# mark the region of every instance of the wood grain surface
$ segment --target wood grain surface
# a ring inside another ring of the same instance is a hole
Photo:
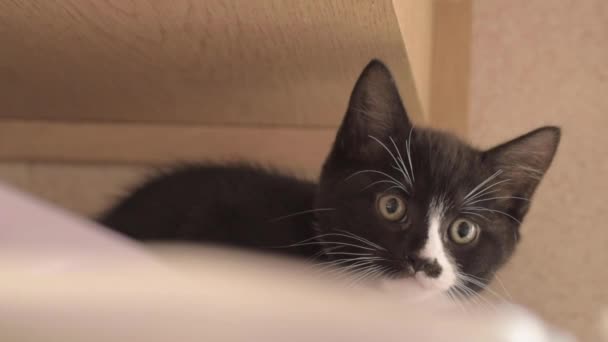
[[[178,123],[335,127],[342,117],[350,91],[357,76],[370,58],[381,58],[391,67],[412,115],[420,119],[421,111],[391,0],[359,1],[336,0],[326,1],[274,0],[254,1],[190,0],[163,1],[141,0],[82,0],[36,1],[0,1],[0,104],[0,118],[85,121]]]
[[[6,161],[33,160],[42,161],[85,162],[102,162],[164,164],[175,162],[196,160],[241,159],[256,161],[263,163],[273,162],[282,166],[299,170],[318,170],[329,149],[335,134],[334,129],[263,128],[212,126],[182,126],[139,124],[109,124],[30,122],[14,121],[0,124],[0,153]]]
[[[451,131],[463,137],[467,136],[470,93],[471,54],[472,34],[472,16],[473,0],[435,0],[433,10],[432,57],[432,65],[429,106],[428,111],[430,122],[433,127]]]

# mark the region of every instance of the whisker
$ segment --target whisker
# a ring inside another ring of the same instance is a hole
[[[367,268],[362,271],[357,272],[358,274],[351,281],[348,285],[348,287],[352,287],[366,279],[370,274],[373,274],[377,272],[378,266],[376,265],[371,265],[371,266]]]
[[[315,209],[307,210],[290,214],[271,219],[269,222],[273,223],[284,219],[300,215],[317,212],[324,211],[330,211],[337,210],[334,208],[319,208]]]
[[[529,201],[529,200],[530,199],[521,197],[513,196],[498,196],[500,197],[495,197],[479,199],[471,202],[466,203],[469,205],[471,205],[477,203],[482,202],[499,199],[516,199],[520,200]]]
[[[503,290],[509,301],[513,301],[513,299],[511,295],[505,286],[503,282],[499,276],[498,273],[496,273],[494,274],[496,279]]]
[[[457,302],[464,313],[468,313],[468,310],[466,309],[465,302],[459,288],[455,286],[450,289],[450,290],[456,300],[456,304]]]
[[[351,236],[351,237],[369,245],[372,247],[376,248],[379,250],[386,251],[386,248],[383,247],[377,244],[372,242],[369,240],[362,237],[351,232],[346,231],[341,229],[336,230],[339,231]]]
[[[467,211],[461,211],[461,213],[470,215],[477,216],[486,220],[488,221],[490,220],[486,217],[478,213]]]
[[[469,295],[469,298],[473,299],[474,297],[476,305],[480,306],[484,305],[490,309],[495,309],[496,305],[479,293],[477,293],[473,290],[463,284],[462,286],[462,290]]]
[[[466,274],[461,273],[460,276],[465,280],[479,287],[496,297],[496,298],[505,301],[504,297],[500,295],[494,291],[485,284],[478,280],[473,278]]]
[[[511,215],[499,210],[492,209],[481,207],[466,207],[465,210],[470,211],[482,211],[493,212],[501,214],[506,216],[510,218],[519,224],[521,224],[521,221]]]
[[[405,188],[406,188],[405,185],[392,176],[384,172],[376,170],[370,169],[366,170],[362,170],[355,172],[346,178],[345,177],[345,181],[347,181],[351,178],[359,174],[364,173],[375,173],[380,174],[386,177]]]
[[[501,189],[497,188],[494,188],[496,189],[485,189],[483,193],[479,193],[470,198],[466,201],[464,202],[465,204],[478,199],[483,198],[484,195],[488,195],[497,193]]]
[[[349,275],[365,269],[366,268],[374,265],[374,260],[365,260],[363,261],[359,261],[352,265],[345,266],[343,267],[337,268],[333,265],[328,267],[324,267],[324,268],[320,270],[325,270],[328,268],[336,268],[332,271],[327,273],[342,277],[348,277]]]
[[[327,253],[323,253],[326,255],[342,255],[359,256],[374,256],[374,254],[366,253],[358,253],[340,252],[331,252]]]
[[[483,282],[487,282],[490,280],[485,278],[484,278],[460,271],[460,275],[465,276],[463,277],[472,278]]]
[[[466,286],[462,283],[456,283],[455,285],[458,290],[465,296],[465,303],[472,303],[473,305],[480,306],[481,304],[478,298],[474,297],[473,295]]]
[[[412,125],[407,141],[406,139],[406,150],[411,172],[412,181],[415,182],[415,179],[413,167],[411,155],[411,147],[412,135],[414,128]]]
[[[321,250],[313,255],[307,260],[313,261],[317,259],[319,257],[325,254],[325,255],[329,252],[331,252],[335,250],[344,247],[342,246],[336,246],[332,247],[327,247],[321,248]]]
[[[287,246],[273,247],[276,248],[285,248],[298,246],[304,243],[320,244],[323,243],[333,243],[337,245],[344,245],[355,246],[360,248],[367,249],[367,247],[363,246],[349,244],[344,242],[334,241],[314,241],[330,236],[338,236],[345,237],[359,241],[368,244],[377,249],[386,250],[380,246],[375,244],[368,240],[349,232],[341,230],[337,230],[342,233],[332,233],[334,232],[320,234],[306,239]]]
[[[303,246],[316,245],[322,245],[331,244],[344,246],[348,246],[366,250],[375,251],[375,249],[370,248],[348,243],[329,241],[313,241],[309,242],[303,243],[298,243],[286,246],[278,247],[274,247],[277,248],[286,248]]]
[[[370,135],[368,136],[373,139],[384,148],[387,152],[392,158],[395,163],[395,164],[399,165],[399,161],[386,145],[381,141],[375,137]],[[411,180],[409,176],[405,171],[405,170],[402,169],[400,170],[404,177],[410,184],[411,186]]]
[[[376,181],[368,185],[361,190],[362,191],[366,190],[371,187],[377,184],[387,183],[392,184],[397,187],[402,189],[405,192],[409,194],[409,193],[406,188],[402,187],[402,185],[393,181],[389,180],[379,180],[381,181]]]
[[[468,199],[465,203],[466,204],[481,197],[481,196],[486,195],[490,193],[489,190],[500,184],[511,181],[509,180],[511,179],[504,179],[506,180],[499,181],[492,184],[486,187],[473,196]],[[492,193],[497,191],[493,190]]]
[[[344,258],[325,262],[319,263],[317,264],[320,265],[324,265],[335,264],[346,263],[356,261],[373,261],[380,260],[383,258],[379,257],[358,257],[354,258]]]
[[[464,201],[465,201],[471,197],[473,195],[481,188],[486,184],[493,180],[493,179],[497,177],[504,171],[501,170],[499,170],[487,178],[482,182],[475,187],[464,197]]]
[[[313,240],[315,240],[328,236],[334,233],[323,233],[303,240],[290,245],[283,246],[277,247],[275,248],[284,248],[293,246],[301,243],[312,242],[317,242]]]
[[[351,232],[346,231],[339,229],[336,230],[342,233],[328,233],[323,235],[328,236],[337,236],[349,238],[361,242],[374,248],[378,250],[385,251],[386,251],[386,249],[366,239]]]
[[[395,188],[401,188],[397,186],[392,186],[390,187],[389,187],[383,190],[385,192],[387,192]],[[410,194],[407,192],[406,192],[406,193]]]
[[[468,275],[458,270],[457,275],[457,285],[463,292],[467,294],[471,301],[475,302],[477,306],[483,304],[478,300],[480,299],[486,304],[488,308],[495,309],[496,305],[487,299],[480,293],[478,293],[474,290],[467,286],[465,282],[468,281]],[[484,286],[477,285],[483,288]]]
[[[391,137],[390,136],[390,140],[396,151],[398,155],[398,159],[400,163],[400,167],[405,175],[406,173],[407,175],[407,179],[410,185],[413,185],[413,182],[409,173],[406,167],[402,156],[400,152],[400,150],[397,146],[393,138]]]
[[[373,281],[378,279],[381,278],[386,271],[388,269],[385,267],[379,267],[373,272],[372,272],[362,279],[361,279],[355,284],[359,284],[365,281]]]
[[[341,259],[333,261],[322,263],[317,264],[317,266],[321,266],[318,271],[323,271],[329,268],[334,268],[340,265],[351,262],[356,261],[351,265],[338,268],[337,271],[347,271],[353,268],[356,268],[361,266],[373,264],[374,261],[378,261],[375,259],[369,259],[365,258],[361,259],[357,258],[350,259]]]
[[[352,286],[362,283],[363,281],[374,280],[380,278],[389,268],[388,266],[384,266],[374,265],[370,267],[371,270],[362,276],[355,279],[354,280],[351,284]]]

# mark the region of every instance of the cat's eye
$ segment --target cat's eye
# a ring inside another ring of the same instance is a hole
[[[453,222],[449,229],[449,236],[454,243],[461,244],[467,244],[473,242],[477,237],[479,233],[479,227],[474,223],[468,220],[464,219],[458,219]]]
[[[397,195],[393,194],[387,194],[379,197],[377,203],[378,210],[381,215],[386,219],[390,221],[398,221],[404,218],[406,214],[406,207],[405,202],[403,198]]]

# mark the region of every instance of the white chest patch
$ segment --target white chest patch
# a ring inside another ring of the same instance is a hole
[[[445,291],[456,284],[457,278],[456,274],[457,270],[444,246],[442,235],[440,231],[445,210],[445,206],[441,201],[434,199],[429,206],[428,219],[428,235],[426,243],[424,247],[421,251],[419,257],[424,258],[430,261],[436,260],[442,270],[438,278],[429,277],[423,272],[416,272],[416,278],[425,288]]]

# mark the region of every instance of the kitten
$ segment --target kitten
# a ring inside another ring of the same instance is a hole
[[[560,139],[559,127],[543,127],[486,151],[476,149],[447,133],[412,126],[389,70],[379,61],[373,59],[363,71],[353,90],[347,111],[317,184],[274,171],[244,164],[207,164],[186,166],[147,181],[104,215],[100,222],[138,240],[172,240],[214,243],[311,258],[372,278],[391,279],[393,285],[401,279],[415,279],[419,285],[430,290],[445,291],[466,287],[474,291],[482,289],[512,254],[520,238],[519,227],[530,206],[530,199],[552,160]]]

